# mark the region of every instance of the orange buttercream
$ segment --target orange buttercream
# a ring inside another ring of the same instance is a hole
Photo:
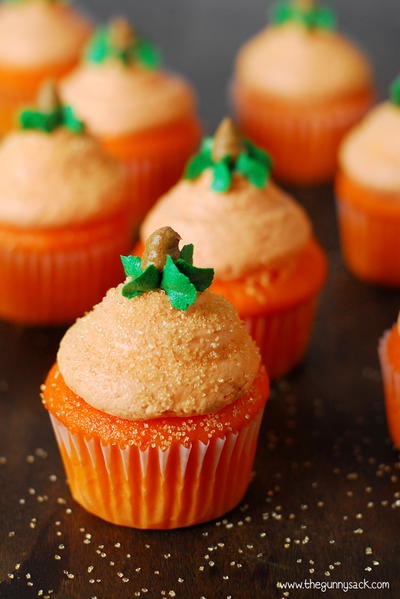
[[[90,32],[90,24],[63,2],[46,2],[34,0],[24,2],[4,3],[0,4],[0,64],[20,68],[39,68],[61,63],[65,63],[79,57],[80,51]]]
[[[23,227],[54,227],[82,223],[94,217],[105,215],[115,210],[126,195],[126,174],[122,166],[105,152],[95,139],[87,135],[79,135],[64,129],[59,129],[50,134],[34,131],[23,131],[15,132],[6,137],[0,147],[0,223]]]
[[[237,83],[257,92],[266,93],[285,99],[302,102],[331,100],[341,96],[353,93],[371,86],[372,78],[371,70],[367,60],[359,50],[337,33],[321,29],[310,30],[299,24],[289,23],[284,25],[267,28],[242,47],[237,60]]]
[[[369,114],[345,139],[340,150],[340,163],[344,172],[357,182],[368,187],[390,192],[400,192],[400,108],[389,102],[385,102],[372,110]]]
[[[112,136],[126,135],[184,120],[193,115],[196,109],[195,97],[189,85],[180,77],[161,71],[154,71],[143,68],[136,64],[128,66],[111,60],[101,64],[84,63],[64,80],[60,90],[66,102],[74,107],[77,113],[85,122],[91,131],[99,135]]]
[[[175,310],[164,291],[149,292],[132,299],[122,297],[122,285],[109,291],[101,303],[69,329],[61,342],[57,358],[60,371],[67,386],[94,408],[118,417],[131,420],[176,416],[193,416],[215,412],[237,400],[251,388],[260,366],[259,353],[232,305],[227,300],[208,291],[199,295],[197,301],[186,311]]]
[[[211,188],[212,173],[208,170],[194,181],[182,180],[169,192],[163,196],[147,216],[142,226],[141,237],[143,241],[155,230],[163,226],[170,226],[179,232],[184,243],[194,243],[194,263],[200,267],[214,267],[217,280],[228,280],[240,278],[260,269],[278,267],[303,249],[311,237],[311,224],[304,210],[271,181],[265,188],[256,188],[240,175],[235,174],[232,187],[225,193],[214,192]]]

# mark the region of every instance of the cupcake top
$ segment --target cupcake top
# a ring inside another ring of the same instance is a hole
[[[88,22],[74,11],[65,2],[54,0],[4,0],[0,6],[0,65],[25,69],[45,67],[69,62],[78,58],[81,49],[88,37],[91,28]]]
[[[214,412],[235,401],[250,389],[260,367],[260,356],[256,347],[234,309],[227,300],[206,290],[212,279],[213,269],[197,269],[192,264],[193,246],[186,246],[180,251],[178,247],[180,237],[170,227],[154,232],[149,239],[142,259],[131,256],[122,259],[128,279],[125,283],[109,291],[101,303],[68,330],[61,343],[58,355],[58,366],[67,386],[93,407],[118,417],[134,420],[156,418],[166,416],[192,416]]]
[[[100,29],[94,36],[87,47],[82,64],[63,81],[62,93],[67,103],[72,105],[91,131],[104,136],[118,136],[145,131],[154,127],[168,125],[193,115],[196,109],[196,102],[190,86],[181,78],[159,69],[159,54],[153,46],[139,38],[125,20],[117,19],[107,28]]]
[[[141,229],[142,241],[153,229],[169,224],[180,232],[185,243],[190,239],[195,243],[195,262],[201,267],[213,263],[217,279],[230,280],[250,275],[261,269],[279,268],[304,248],[311,235],[311,224],[304,210],[269,179],[271,161],[267,155],[248,141],[239,138],[230,120],[226,119],[221,125],[214,137],[204,140],[201,152],[192,159],[188,165],[184,179],[163,196],[146,217]]]
[[[126,174],[122,166],[105,152],[96,140],[85,133],[83,125],[75,116],[71,108],[60,104],[53,84],[49,83],[44,86],[39,94],[38,109],[26,110],[20,113],[20,129],[8,135],[0,145],[0,223],[32,228],[65,226],[71,224],[78,224],[94,217],[100,217],[116,209],[126,195]]]
[[[374,108],[361,123],[348,134],[341,147],[339,159],[342,169],[356,181],[367,186],[390,192],[400,192],[400,77],[393,83],[390,101],[385,102]]]
[[[361,52],[343,37],[333,31],[334,17],[328,9],[316,6],[312,0],[292,0],[292,2],[282,2],[277,5],[274,14],[274,23],[244,45],[237,58],[237,79],[240,84],[257,92],[272,94],[280,98],[301,102],[331,100],[346,94],[355,93],[371,86],[372,78],[371,69],[367,60]]]

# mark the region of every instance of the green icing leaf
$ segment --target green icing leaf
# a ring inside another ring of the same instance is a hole
[[[267,166],[261,162],[249,156],[249,154],[242,152],[239,157],[236,166],[236,170],[240,173],[246,178],[256,187],[261,188],[265,187],[267,181],[269,176],[269,171]]]
[[[231,186],[232,182],[232,172],[230,168],[229,161],[229,157],[228,157],[219,162],[214,163],[213,170],[213,181],[211,187],[213,191],[220,192],[225,192],[229,190]]]
[[[132,277],[134,278],[140,276],[142,272],[141,265],[141,258],[137,256],[120,256],[121,260],[125,273],[127,277]]]
[[[155,266],[151,264],[138,276],[123,286],[122,295],[130,299],[137,296],[141,295],[146,292],[159,288],[160,284],[161,274]]]
[[[181,251],[181,260],[183,260],[190,265],[193,265],[193,254],[194,248],[193,244],[188,244],[183,247]]]
[[[394,80],[394,81],[391,86],[390,91],[390,97],[393,104],[400,107],[400,76]]]
[[[167,294],[173,307],[176,309],[185,310],[195,302],[197,297],[197,291],[195,286],[193,285],[185,274],[181,273],[177,266],[173,261],[171,257],[167,256],[166,264],[163,271],[161,287]]]
[[[160,66],[161,60],[161,56],[158,50],[153,44],[146,40],[134,37],[132,44],[125,48],[121,48],[113,43],[111,35],[110,27],[102,27],[95,32],[88,44],[84,53],[85,59],[89,62],[100,64],[109,59],[115,59],[127,66],[135,62],[148,69],[155,70]]]
[[[317,7],[307,10],[305,10],[298,6],[296,6],[289,1],[283,1],[277,3],[272,10],[272,21],[277,24],[283,24],[287,22],[294,21],[298,22],[311,29],[316,28],[330,30],[334,29],[336,26],[336,19],[332,10],[327,7]]]
[[[201,292],[206,290],[211,284],[213,280],[214,276],[214,269],[210,268],[199,268],[195,267],[187,262],[182,258],[177,260],[176,265],[180,271],[182,273],[187,276],[190,281],[195,287],[197,291]]]
[[[76,116],[71,106],[62,106],[62,107],[49,112],[45,112],[34,109],[30,109],[24,110],[19,113],[18,118],[21,129],[26,130],[38,130],[43,132],[50,133],[60,127],[64,127],[75,133],[82,133],[84,130],[84,125]]]

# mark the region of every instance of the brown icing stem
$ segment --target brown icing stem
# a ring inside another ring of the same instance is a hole
[[[58,87],[55,81],[50,79],[44,82],[40,88],[37,97],[37,105],[38,109],[44,112],[48,113],[58,109],[62,105],[60,97],[58,91]]]
[[[124,18],[120,17],[115,19],[111,24],[110,29],[111,41],[113,45],[119,48],[124,49],[129,47],[133,43],[135,36],[134,31],[128,20]]]
[[[308,11],[314,8],[316,4],[316,0],[293,0],[293,5],[296,6],[305,11]]]
[[[175,262],[179,259],[180,255],[179,244],[181,237],[170,227],[162,227],[151,234],[148,238],[146,242],[141,264],[143,272],[149,265],[154,265],[161,272],[165,265],[167,256],[170,255]]]
[[[233,159],[237,159],[243,148],[241,141],[231,119],[226,117],[219,126],[214,136],[214,139],[212,153],[212,157],[215,162],[222,160],[225,156],[230,155]]]

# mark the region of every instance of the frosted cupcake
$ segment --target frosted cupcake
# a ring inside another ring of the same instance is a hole
[[[354,274],[364,280],[390,286],[400,287],[400,99],[400,77],[393,83],[391,99],[374,108],[360,124],[345,138],[340,151],[340,171],[337,178],[336,187],[342,250],[347,265]]]
[[[387,420],[390,434],[396,448],[400,450],[400,314],[397,322],[392,328],[383,335],[379,345],[379,354],[381,365],[384,386]]]
[[[110,153],[129,166],[137,215],[144,215],[153,201],[179,179],[188,158],[198,146],[200,132],[196,109],[196,101],[192,88],[180,77],[160,69],[159,54],[153,46],[139,37],[125,20],[119,18],[108,27],[99,30],[88,45],[81,64],[63,83],[62,92],[66,102],[74,107],[77,113],[87,124],[89,130],[101,140]]]
[[[233,96],[238,122],[244,134],[272,153],[276,162],[276,176],[286,181],[298,184],[314,184],[333,178],[337,165],[337,153],[340,142],[347,131],[362,118],[374,99],[374,90],[370,65],[362,53],[349,41],[334,31],[335,21],[333,13],[312,0],[294,0],[277,3],[273,14],[273,23],[243,46],[238,54],[233,89]]]
[[[106,290],[120,279],[121,273],[117,255],[124,252],[130,247],[132,236],[132,220],[126,174],[122,166],[105,152],[95,139],[85,133],[83,124],[76,117],[71,107],[61,105],[53,84],[49,83],[42,89],[36,108],[23,111],[20,115],[20,128],[6,136],[0,147],[0,274],[2,282],[0,289],[0,317],[27,324],[47,324],[67,322],[82,314],[104,295]]]
[[[49,0],[4,0],[0,5],[0,136],[14,127],[15,114],[20,105],[33,102],[40,86],[47,78],[57,79],[67,74],[78,62],[81,51],[89,36],[91,28],[87,20],[74,10],[65,1]]]
[[[230,121],[226,119],[221,125],[215,136],[204,141],[201,152],[189,162],[184,179],[162,197],[147,216],[141,228],[141,239],[145,240],[151,231],[168,223],[181,233],[183,241],[193,240],[196,248],[195,261],[200,266],[214,263],[215,275],[212,289],[232,302],[260,347],[270,377],[277,377],[287,372],[303,358],[309,340],[319,293],[326,276],[326,261],[323,252],[313,236],[311,224],[303,209],[289,196],[276,186],[270,179],[271,160],[263,151],[238,136]]]
[[[167,227],[152,234],[147,243],[143,258],[130,256],[122,258],[128,280],[109,291],[101,303],[68,330],[60,345],[56,364],[50,372],[43,390],[44,405],[49,410],[73,496],[85,509],[113,523],[138,528],[173,528],[191,525],[218,517],[238,504],[246,491],[251,473],[259,428],[268,391],[268,381],[257,349],[232,306],[223,298],[207,290],[213,276],[213,270],[195,268],[192,262],[193,246],[187,245],[179,250],[179,235]]]

